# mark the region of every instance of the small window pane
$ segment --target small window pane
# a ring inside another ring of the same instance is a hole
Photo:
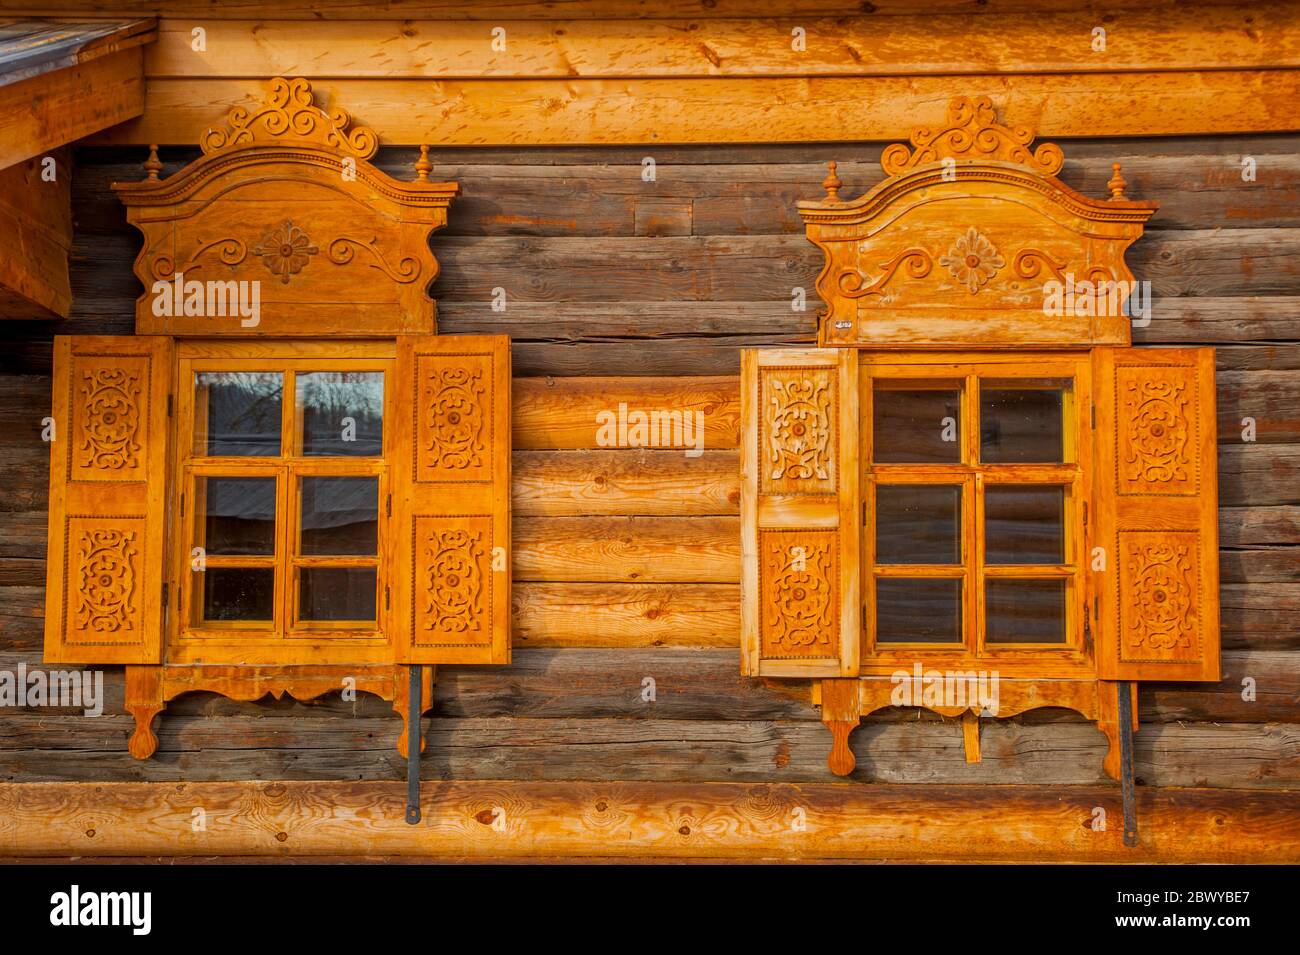
[[[961,508],[961,487],[952,485],[878,485],[876,491],[876,562],[882,564],[957,564],[961,562],[960,520]]]
[[[1064,564],[1064,488],[1057,486],[985,485],[985,564]]]
[[[962,643],[962,579],[876,578],[876,619],[878,643]]]
[[[378,479],[374,477],[304,477],[301,482],[301,554],[307,556],[373,556],[377,554],[378,499]]]
[[[382,443],[384,376],[382,372],[309,372],[296,375],[297,398],[302,424],[302,454],[309,456],[380,456],[383,450]]]
[[[980,404],[980,463],[1006,464],[1021,463],[1063,463],[1063,419],[1062,390],[1000,389],[982,389]]]
[[[275,576],[273,568],[208,568],[202,575],[203,599],[203,618],[209,621],[234,621],[267,622],[273,620]]]
[[[200,544],[208,555],[273,555],[275,551],[276,503],[276,478],[254,478],[199,477],[196,482],[197,507],[204,515],[204,539]]]
[[[376,599],[377,577],[375,567],[305,567],[300,570],[299,615],[301,620],[316,621],[373,621],[376,617]]]
[[[961,458],[960,429],[960,392],[956,390],[895,390],[882,388],[878,382],[873,391],[873,460],[877,463],[959,463]]]
[[[1066,580],[1027,580],[999,579],[986,579],[986,643],[1065,643]]]
[[[202,456],[276,456],[280,455],[282,378],[278,372],[202,372],[196,374],[194,454]]]

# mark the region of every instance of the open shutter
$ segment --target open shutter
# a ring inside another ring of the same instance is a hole
[[[742,672],[750,675],[819,677],[857,675],[860,628],[859,541],[857,352],[849,349],[773,349],[742,352]]]
[[[395,545],[392,621],[397,661],[424,664],[509,662],[511,613],[510,518],[511,378],[508,336],[402,336],[398,340],[393,486]]]
[[[149,664],[161,661],[165,567],[167,444],[172,357],[171,338],[150,336],[59,336],[55,338],[44,661],[48,663],[107,664]]]
[[[1217,681],[1220,677],[1216,433],[1213,348],[1148,349],[1100,348],[1094,352],[1097,469],[1094,484],[1095,527],[1092,538],[1099,675],[1107,680]],[[1096,570],[1099,546],[1106,570]]]

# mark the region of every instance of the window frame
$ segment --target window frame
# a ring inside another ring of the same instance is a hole
[[[1090,356],[1087,351],[1025,352],[871,352],[859,352],[859,472],[863,513],[859,567],[862,605],[859,671],[864,676],[891,674],[901,669],[909,671],[919,662],[940,669],[994,668],[1009,675],[1043,678],[1082,676],[1095,668],[1090,633],[1091,576],[1086,563],[1088,506],[1092,493],[1092,385]],[[1062,399],[1062,464],[984,464],[979,461],[980,381],[997,380],[1001,391],[1009,380],[1072,380]],[[961,561],[953,565],[881,565],[876,563],[876,488],[882,484],[958,484],[961,488]],[[875,389],[877,379],[920,390],[960,388],[960,462],[939,464],[877,464],[873,462]],[[1059,485],[1065,487],[1064,564],[991,565],[985,565],[984,490],[988,485]],[[875,581],[881,577],[944,577],[962,579],[962,644],[876,642]],[[985,640],[985,582],[989,578],[1065,578],[1067,582],[1065,643],[1015,643],[988,645]]]
[[[221,341],[193,340],[176,342],[177,401],[173,422],[173,458],[170,468],[175,523],[169,536],[177,543],[171,567],[171,591],[177,595],[176,613],[170,614],[164,661],[173,664],[221,663],[226,664],[281,665],[391,662],[394,653],[387,601],[395,542],[390,518],[397,357],[395,341]],[[275,554],[271,558],[205,556],[206,566],[271,566],[275,568],[274,618],[270,626],[250,626],[243,622],[198,621],[196,611],[202,588],[190,567],[191,549],[201,531],[195,489],[200,476],[276,476]],[[281,403],[281,444],[279,456],[210,456],[195,454],[195,375],[209,371],[273,371],[285,374]],[[295,373],[313,371],[384,372],[382,451],[378,457],[302,455]],[[301,478],[314,476],[373,476],[378,479],[376,555],[315,557],[299,554]],[[376,618],[359,626],[340,626],[351,621],[298,621],[299,574],[303,566],[362,566],[376,567]]]

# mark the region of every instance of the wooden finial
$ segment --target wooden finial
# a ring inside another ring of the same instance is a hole
[[[837,163],[833,160],[828,163],[828,176],[821,182],[827,193],[827,199],[833,201],[838,201],[838,192],[843,184],[836,174]]]
[[[1109,200],[1125,200],[1124,190],[1127,184],[1121,174],[1121,163],[1112,163],[1113,174],[1107,185],[1111,193]]]
[[[143,164],[147,174],[147,181],[151,181],[155,182],[159,180],[158,172],[164,168],[157,155],[158,146],[152,143],[149,148],[149,155],[147,160]]]
[[[428,159],[428,145],[422,143],[419,147],[419,157],[415,164],[415,168],[417,175],[417,181],[426,182],[429,180],[429,174],[433,166]]]

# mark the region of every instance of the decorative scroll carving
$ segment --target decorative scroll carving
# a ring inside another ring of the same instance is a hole
[[[269,234],[252,250],[253,254],[260,256],[265,267],[273,274],[279,276],[282,284],[288,284],[291,276],[301,271],[319,250],[310,240],[305,231],[297,227],[289,220],[285,220],[280,227]]]
[[[883,295],[885,287],[902,265],[909,278],[918,279],[927,276],[932,269],[933,261],[929,253],[922,249],[914,247],[905,250],[881,265],[883,273],[872,282],[864,284],[865,277],[859,272],[845,272],[840,275],[839,289],[846,298],[859,298],[871,295]],[[848,286],[851,280],[856,280],[858,284],[852,287]]]
[[[1172,376],[1167,369],[1129,367],[1122,369],[1116,380],[1125,428],[1120,436],[1121,454],[1119,461],[1121,490],[1142,493],[1179,493],[1194,488],[1194,465],[1191,459],[1194,448],[1190,382]]]
[[[75,629],[100,633],[114,633],[134,629],[135,610],[134,605],[138,552],[135,545],[136,532],[104,528],[92,528],[82,532],[77,545],[77,579],[80,583],[76,592]]]
[[[833,493],[835,487],[834,432],[836,417],[834,380],[830,371],[823,368],[789,368],[785,369],[764,369],[762,373],[762,422],[761,451],[764,463],[761,472],[763,492]]]
[[[917,127],[910,136],[914,151],[902,144],[894,144],[883,150],[881,162],[886,175],[899,175],[923,164],[949,159],[965,159],[970,158],[1013,162],[1029,167],[1041,175],[1055,175],[1063,167],[1063,152],[1056,144],[1042,143],[1031,153],[1029,147],[1035,132],[1026,126],[1008,127],[997,122],[996,112],[989,96],[955,98],[949,104],[946,124],[936,129]]]
[[[461,471],[486,467],[489,450],[486,433],[486,411],[484,400],[487,390],[483,368],[442,364],[429,370],[422,397],[426,425],[423,452],[428,455],[423,464],[439,470]]]
[[[87,469],[110,470],[136,470],[139,466],[138,455],[143,447],[139,441],[141,388],[140,376],[122,368],[100,367],[82,373],[80,390],[82,403],[80,452],[82,457],[77,466]]]
[[[960,237],[939,260],[940,264],[948,268],[952,275],[974,295],[1005,265],[1005,261],[988,239],[972,226]]]
[[[364,125],[349,129],[353,120],[345,110],[337,107],[328,114],[315,103],[310,83],[304,78],[287,79],[278,77],[272,80],[267,102],[251,111],[241,105],[230,110],[225,128],[208,128],[201,137],[200,144],[205,154],[228,147],[250,145],[261,142],[284,144],[286,139],[295,139],[324,146],[332,150],[350,153],[358,158],[369,159],[378,149],[377,136]]]
[[[339,236],[328,245],[328,258],[337,265],[345,265],[351,262],[354,256],[353,246],[360,248],[369,253],[375,260],[370,266],[383,272],[396,282],[402,284],[412,282],[419,276],[420,268],[418,261],[413,257],[401,257],[396,268],[389,264],[377,247],[377,239],[373,238],[365,242],[349,236]]]
[[[486,619],[486,587],[488,544],[483,530],[450,529],[439,533],[434,531],[426,540],[423,555],[424,579],[422,628],[444,636],[482,633]]]
[[[839,610],[838,587],[838,534],[833,531],[801,531],[774,530],[762,532],[762,637],[764,658],[803,656],[834,656],[838,649],[832,638],[837,633],[836,616]]]
[[[999,124],[989,97],[952,100],[944,125],[915,130],[910,145],[896,144],[883,151],[882,164],[889,176],[856,199],[846,199],[834,167],[826,179],[826,196],[797,203],[809,238],[826,256],[815,287],[826,306],[819,314],[819,345],[922,348],[1001,347],[1066,348],[1131,344],[1131,326],[1124,305],[1134,292],[1133,276],[1124,261],[1125,250],[1138,238],[1157,204],[1124,198],[1121,179],[1112,179],[1108,199],[1086,198],[1056,178],[1064,163],[1060,148],[1049,143],[1034,147],[1032,129]]]
[[[1124,556],[1128,578],[1125,587],[1129,601],[1129,611],[1125,616],[1129,647],[1160,651],[1189,647],[1191,637],[1196,628],[1196,604],[1195,545],[1162,541],[1126,548]]]

